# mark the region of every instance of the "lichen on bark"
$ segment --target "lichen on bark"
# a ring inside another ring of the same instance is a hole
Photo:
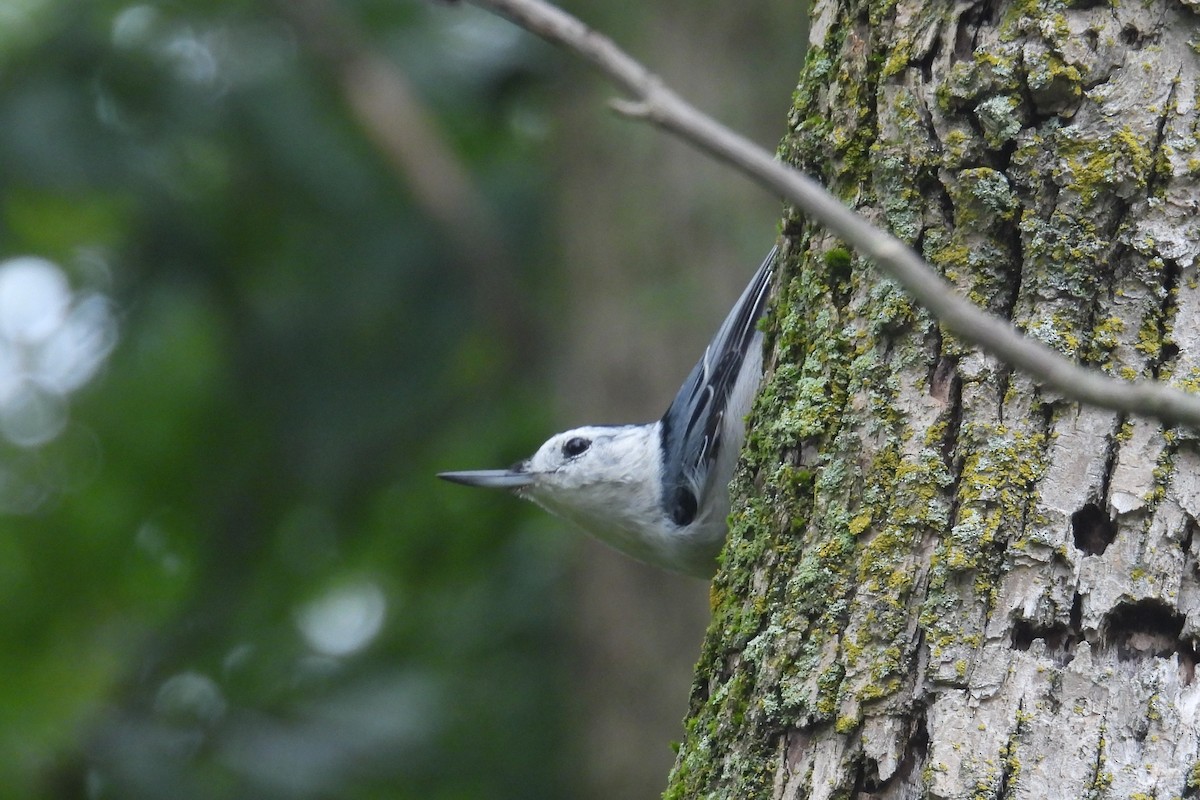
[[[867,262],[792,211],[784,216],[785,266],[767,322],[768,375],[752,415],[722,567],[712,586],[713,619],[697,669],[686,731],[666,795],[671,798],[998,797],[1195,797],[1200,785],[1200,686],[1193,680],[1200,626],[1200,448],[1195,433],[1072,404],[947,333]],[[822,180],[836,195],[917,249],[957,290],[1063,354],[1118,377],[1152,377],[1200,389],[1200,300],[1196,259],[1200,251],[1200,155],[1196,151],[1200,19],[1185,5],[1157,0],[1136,4],[819,0],[812,10],[811,47],[794,99],[781,156]]]

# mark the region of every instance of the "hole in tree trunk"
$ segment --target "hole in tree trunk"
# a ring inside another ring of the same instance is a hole
[[[1120,603],[1108,613],[1102,626],[1102,643],[1115,647],[1120,660],[1130,660],[1142,658],[1148,656],[1167,658],[1178,652],[1181,656],[1181,663],[1186,652],[1194,659],[1194,651],[1191,645],[1179,640],[1184,624],[1184,616],[1160,600],[1145,599],[1132,603],[1128,602]]]
[[[1072,531],[1076,548],[1088,555],[1102,555],[1115,538],[1117,531],[1115,523],[1094,503],[1089,503],[1072,515]]]

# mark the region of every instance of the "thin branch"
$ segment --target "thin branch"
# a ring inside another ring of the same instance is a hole
[[[1122,382],[1076,364],[963,298],[911,249],[840,202],[813,179],[778,161],[768,152],[694,108],[611,41],[567,13],[540,0],[471,0],[474,4],[504,16],[538,36],[573,50],[609,76],[634,99],[615,101],[613,107],[626,116],[650,121],[716,158],[731,165],[796,206],[869,259],[899,283],[949,331],[1027,373],[1068,398],[1093,406],[1152,417],[1167,423],[1200,427],[1200,398],[1155,381]]]

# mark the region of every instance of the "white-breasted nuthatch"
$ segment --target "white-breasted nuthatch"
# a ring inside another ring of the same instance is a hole
[[[778,250],[772,248],[661,419],[649,424],[581,427],[551,436],[531,457],[505,470],[477,470],[439,473],[442,479],[473,486],[509,489],[558,516],[570,520],[605,543],[637,559],[668,570],[706,578],[714,573],[717,555],[726,537],[730,482],[745,435],[745,418],[762,377],[762,334],[758,331]]]

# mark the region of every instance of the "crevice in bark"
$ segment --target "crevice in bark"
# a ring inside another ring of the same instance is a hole
[[[1005,398],[1009,391],[1010,384],[1014,374],[1014,369],[1005,364],[1002,364],[997,379],[996,397],[998,398],[997,417],[998,424],[1005,425]]]
[[[1196,519],[1188,514],[1185,525],[1184,535],[1180,541],[1180,548],[1183,553],[1187,563],[1195,575],[1200,569],[1200,564],[1192,550],[1197,524]]]
[[[994,797],[999,800],[1010,797],[1010,790],[1014,788],[1010,785],[1014,776],[1019,771],[1019,764],[1016,753],[1017,749],[1017,738],[1020,733],[1022,725],[1020,721],[1024,714],[1024,701],[1022,700],[1018,703],[1017,716],[1017,725],[1000,751],[1000,772]]]
[[[947,189],[947,184],[939,179],[934,199],[941,214],[942,218],[942,226],[947,234],[953,233],[954,223],[954,207],[953,202]],[[944,268],[939,267],[939,274],[944,274]],[[976,163],[969,166],[978,166]],[[923,246],[923,238],[921,243]]]
[[[1037,414],[1041,424],[1041,430],[1049,437],[1052,438],[1054,429],[1056,408],[1054,403],[1044,401],[1039,403],[1035,411]],[[1043,453],[1049,450],[1049,438],[1048,443]]]
[[[1159,174],[1157,166],[1162,155],[1162,149],[1166,136],[1166,124],[1173,108],[1175,107],[1176,96],[1178,89],[1179,72],[1177,71],[1171,81],[1169,92],[1166,101],[1163,105],[1162,113],[1157,117],[1155,139],[1151,145],[1150,164],[1150,173],[1147,177],[1146,196],[1154,197],[1158,182]]]
[[[1073,595],[1073,599],[1071,608],[1069,612],[1068,623],[1070,630],[1077,640],[1082,636],[1082,596],[1077,590]]]
[[[910,774],[919,765],[923,764],[928,756],[930,741],[926,710],[923,706],[914,719],[905,758],[897,772],[897,776],[903,778]]]
[[[994,168],[998,171],[1007,174],[1013,158],[1018,146],[1017,138],[1015,137],[1007,141],[997,150],[992,151],[995,155]],[[1018,234],[1016,222],[1009,226],[1014,234]],[[1014,237],[1013,241],[1019,241],[1019,235]]]
[[[1152,597],[1134,602],[1122,602],[1107,613],[1101,625],[1099,644],[1101,649],[1113,648],[1119,660],[1126,661],[1140,659],[1146,657],[1167,658],[1174,654],[1186,655],[1194,661],[1195,651],[1193,645],[1180,639],[1185,620],[1185,616],[1161,600]]]
[[[1057,715],[1060,711],[1063,704],[1062,700],[1063,688],[1062,671],[1053,671],[1049,679],[1044,697],[1045,699],[1045,709],[1052,715]]]
[[[1108,436],[1108,447],[1105,464],[1102,473],[1098,499],[1083,506],[1072,515],[1072,531],[1075,547],[1086,555],[1102,555],[1110,544],[1114,541],[1118,531],[1117,525],[1104,509],[1107,504],[1112,476],[1115,470],[1119,447],[1117,436]],[[1119,431],[1124,423],[1124,416],[1120,415],[1116,422],[1115,430]]]
[[[1088,797],[1100,797],[1102,789],[1108,786],[1111,782],[1111,776],[1106,775],[1105,769],[1106,765],[1107,716],[1100,722],[1098,739],[1095,750],[1096,754],[1089,780],[1086,785],[1089,789]]]
[[[1045,644],[1047,654],[1058,666],[1064,666],[1070,662],[1073,657],[1076,645],[1080,639],[1078,610],[1080,603],[1080,595],[1076,592],[1071,614],[1071,620],[1066,623],[1058,621],[1048,625],[1039,625],[1035,621],[1017,618],[1013,624],[1010,646],[1015,650],[1028,651],[1035,640],[1042,640]]]
[[[1156,327],[1156,336],[1161,345],[1151,361],[1150,369],[1152,377],[1157,380],[1163,367],[1177,356],[1179,351],[1178,345],[1170,339],[1170,332],[1176,316],[1176,293],[1182,269],[1176,261],[1163,258],[1163,297]]]
[[[1028,123],[1025,127],[1032,128],[1036,130],[1041,128],[1052,120],[1059,120],[1063,127],[1071,126],[1074,116],[1063,118],[1057,110],[1040,111],[1038,106],[1029,87],[1027,72],[1019,83],[1018,88],[1022,104],[1028,115]],[[1028,70],[1028,65],[1022,57],[1022,70]],[[1016,143],[1015,139],[1010,142],[1015,150]]]
[[[946,404],[947,423],[940,447],[941,459],[949,472],[954,472],[953,461],[962,420],[962,403],[961,399],[962,383],[957,371],[957,359],[942,355],[937,361],[929,380],[930,394]],[[942,343],[939,330],[938,339],[939,351]]]
[[[1036,621],[1019,618],[1014,619],[1010,645],[1013,649],[1027,651],[1035,640],[1043,640],[1047,653],[1060,667],[1070,662],[1073,657],[1076,646],[1081,639],[1082,597],[1077,591],[1073,597],[1072,605],[1066,622],[1056,621],[1048,625],[1039,625]]]
[[[1073,514],[1071,520],[1075,547],[1086,555],[1103,555],[1109,545],[1114,541],[1118,531],[1115,522],[1106,515],[1096,503],[1088,503]]]
[[[1125,414],[1119,414],[1115,422],[1113,433],[1107,437],[1107,447],[1106,460],[1103,470],[1100,491],[1100,502],[1107,503],[1110,491],[1112,478],[1115,471],[1120,446],[1116,435],[1123,427],[1127,418]]]
[[[937,59],[941,52],[942,38],[937,36],[932,45],[919,59],[909,62],[920,70],[922,83],[927,85],[933,82],[933,67]],[[936,136],[931,136],[931,138],[936,140]]]
[[[928,375],[929,395],[947,404],[951,403],[951,396],[956,375],[955,371],[958,360],[947,356],[942,353],[944,341],[940,328],[935,326],[933,330],[935,351],[938,355]]]
[[[1178,662],[1180,682],[1186,686],[1191,685],[1195,679],[1196,667],[1200,659],[1197,640],[1191,636],[1181,636],[1177,633],[1178,639],[1175,650]],[[1185,559],[1184,575],[1194,579],[1200,569],[1196,555],[1193,551],[1197,521],[1189,514],[1186,521],[1184,535],[1180,543]],[[1171,622],[1178,621],[1181,629],[1186,623],[1186,615],[1175,611],[1175,619]],[[1200,781],[1200,773],[1196,776]]]
[[[864,798],[876,795],[884,796],[893,785],[909,784],[914,773],[923,768],[929,753],[930,737],[927,721],[927,712],[924,704],[919,704],[909,719],[909,726],[906,737],[902,739],[904,755],[891,775],[882,781],[878,777],[878,763],[872,759],[867,759],[867,765],[873,770],[864,772],[862,764],[859,769],[859,778],[855,787],[856,792],[852,797]]]
[[[1052,404],[1044,402],[1035,403],[1030,412],[1030,416],[1039,423],[1038,431],[1042,436],[1041,440],[1042,444],[1036,458],[1041,463],[1047,463],[1049,459],[1049,453],[1053,439],[1053,423],[1054,417]],[[1028,530],[1030,523],[1031,514],[1035,512],[1037,505],[1037,497],[1035,492],[1026,492],[1021,509],[1020,531]]]
[[[1145,39],[1140,31],[1132,23],[1128,23],[1120,30],[1119,37],[1121,43],[1131,50],[1139,50],[1143,45]]]
[[[1025,275],[1024,266],[1024,247],[1018,219],[1014,218],[1000,227],[995,236],[997,241],[1010,243],[1011,251],[1004,270],[1007,285],[1012,288],[1002,304],[1000,312],[1005,320],[1013,320],[1018,302],[1021,296],[1021,291]],[[1004,174],[1012,186],[1012,180],[1008,172],[1016,145],[1015,139],[1000,150],[996,169]]]
[[[1158,379],[1164,366],[1178,355],[1178,345],[1170,339],[1170,333],[1177,313],[1176,296],[1182,270],[1177,260],[1161,257],[1163,268],[1162,280],[1163,290],[1162,299],[1156,323],[1156,338],[1160,345],[1157,353],[1152,354],[1149,371],[1154,379]],[[1154,196],[1159,177],[1158,165],[1162,156],[1162,151],[1166,138],[1166,125],[1171,111],[1174,107],[1178,84],[1178,73],[1173,80],[1162,112],[1157,118],[1155,136],[1151,146],[1150,170],[1148,175],[1146,192],[1148,196]]]
[[[1097,290],[1087,305],[1084,320],[1080,330],[1086,336],[1086,346],[1081,349],[1081,362],[1100,368],[1111,356],[1107,349],[1098,349],[1095,345],[1095,332],[1100,321],[1110,316],[1112,307],[1117,290],[1114,286],[1116,270],[1111,267],[1097,271]],[[1109,265],[1123,263],[1127,247],[1118,242],[1114,242],[1107,261]],[[1129,209],[1123,206],[1118,218],[1122,218]],[[1106,482],[1111,471],[1106,471]],[[1124,417],[1120,417],[1118,424],[1124,421]]]
[[[1195,678],[1195,673],[1198,659],[1198,655],[1195,642],[1185,642],[1178,653],[1179,671],[1179,675],[1181,682],[1184,686],[1190,686]]]
[[[883,784],[878,777],[878,762],[868,757],[862,757],[858,762],[852,791],[849,797],[856,798],[873,795],[879,791]]]
[[[1178,345],[1173,342],[1167,342],[1163,344],[1162,359],[1160,365],[1175,358],[1178,354],[1179,350]],[[1158,377],[1156,373],[1155,377]]]
[[[965,9],[959,16],[957,20],[954,34],[953,61],[968,61],[973,59],[979,43],[979,35],[985,23],[990,21],[998,12],[998,4],[992,0],[980,0]]]

